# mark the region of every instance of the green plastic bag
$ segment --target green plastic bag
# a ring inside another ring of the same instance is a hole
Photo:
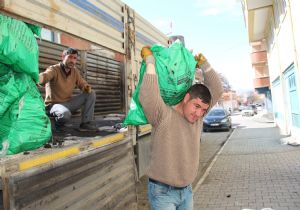
[[[33,33],[31,29],[25,23],[3,15],[0,15],[0,62],[4,64],[10,65],[10,68],[14,71],[29,74],[37,83],[39,74],[38,63],[38,45]],[[37,34],[39,32],[34,27],[33,27]],[[2,74],[0,71],[0,75]]]
[[[41,37],[41,29],[42,31],[41,27],[27,23],[26,24],[30,29],[33,33],[39,37]]]
[[[168,48],[163,47],[159,45],[154,45],[151,50],[155,58],[155,64],[161,96],[166,104],[171,106],[178,104],[182,100],[193,81],[195,72],[196,62],[193,55],[179,42],[175,42]],[[140,125],[147,124],[148,122],[138,98],[141,84],[146,70],[146,65],[143,61],[140,70],[140,78],[136,90],[134,91],[130,106],[130,110],[123,123],[125,125]]]
[[[12,91],[8,91],[8,99],[2,99],[6,101],[5,105],[0,104],[0,110],[4,110],[0,118],[0,150],[1,148],[2,142],[7,140],[9,144],[7,154],[15,154],[24,151],[32,150],[40,147],[48,141],[52,135],[51,130],[51,124],[49,119],[45,112],[44,102],[36,85],[32,78],[28,75],[24,73],[11,73],[11,70],[8,75],[7,83],[4,88]],[[6,105],[6,110],[2,109]],[[2,86],[0,86],[1,91]]]
[[[37,95],[33,92],[28,92],[15,104],[14,108],[19,110],[18,114],[13,116],[12,122],[13,121],[11,129],[9,133],[8,138],[9,146],[7,154],[16,154],[20,152],[31,150],[35,149],[40,147],[50,140],[51,136],[51,125],[50,121],[48,117],[45,113],[43,101],[39,99]]]
[[[0,77],[4,76],[5,75],[10,71],[11,71],[11,70],[8,65],[6,65],[0,62]]]
[[[7,111],[13,103],[21,98],[25,93],[27,89],[25,85],[21,82],[16,82],[16,75],[18,75],[19,74],[18,79],[19,81],[23,79],[20,77],[25,77],[25,74],[16,73],[9,69],[9,67],[0,63],[0,70],[2,70],[2,72],[6,72],[7,73],[1,76],[0,74],[0,120]]]
[[[12,122],[10,118],[10,112],[6,112],[3,116],[4,117],[0,117],[1,122],[0,125],[0,150],[2,150],[2,145],[3,147],[2,143],[7,140],[11,126],[12,126]],[[6,150],[4,155],[3,153],[3,156],[6,155],[7,151]]]

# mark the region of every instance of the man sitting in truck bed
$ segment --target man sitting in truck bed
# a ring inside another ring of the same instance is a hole
[[[69,48],[64,50],[62,54],[62,62],[51,66],[47,68],[45,72],[39,74],[39,83],[43,85],[44,83],[46,88],[46,92],[45,101],[46,109],[55,119],[55,125],[56,131],[60,132],[64,130],[64,125],[71,117],[72,113],[82,107],[82,112],[81,123],[79,129],[81,131],[95,131],[96,129],[94,118],[94,108],[96,96],[90,85],[82,78],[79,71],[76,67],[76,64],[78,53],[77,49]],[[82,93],[73,97],[72,96],[73,91],[76,86],[83,91]]]

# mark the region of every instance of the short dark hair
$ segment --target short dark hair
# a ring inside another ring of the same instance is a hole
[[[210,105],[211,101],[211,94],[209,90],[205,85],[201,84],[193,84],[187,91],[187,93],[189,93],[191,98],[189,99],[193,99],[197,98],[201,99],[203,103],[208,104]]]
[[[68,48],[64,50],[62,54],[65,55],[75,54],[78,55],[78,50],[74,48]]]

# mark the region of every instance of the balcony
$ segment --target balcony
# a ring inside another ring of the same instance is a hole
[[[248,32],[248,36],[250,41],[258,41],[263,39],[266,38],[266,30],[269,24],[270,17],[271,17],[273,1],[271,0],[243,0],[242,3],[244,12],[245,20],[247,26]]]
[[[264,77],[262,78],[258,78],[254,79],[254,86],[255,90],[257,88],[270,87],[270,81],[269,77]]]
[[[269,70],[267,65],[260,65],[262,66],[257,65],[255,66],[253,66],[253,68],[255,71],[255,78],[269,77]]]
[[[267,55],[266,51],[261,51],[259,52],[255,52],[251,53],[251,59],[252,65],[256,65],[260,64],[259,65],[267,63]]]

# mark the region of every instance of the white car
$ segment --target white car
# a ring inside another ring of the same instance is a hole
[[[252,107],[250,106],[248,106],[244,108],[241,113],[242,113],[242,116],[254,116],[255,113]]]

